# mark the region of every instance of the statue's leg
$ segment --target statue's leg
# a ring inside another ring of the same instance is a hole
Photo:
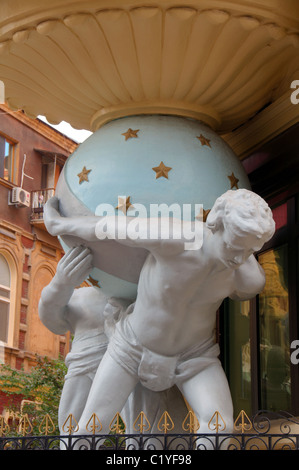
[[[86,375],[78,375],[66,379],[63,388],[60,400],[58,414],[58,420],[60,435],[67,435],[69,432],[69,426],[71,425],[75,427],[79,421],[85,406],[92,383],[92,379]],[[68,445],[68,439],[60,438],[60,450],[66,450]],[[73,417],[75,421],[74,423]]]
[[[200,426],[198,433],[203,434],[209,434],[218,432],[231,433],[233,430],[233,408],[232,401],[227,379],[220,363],[214,363],[209,366],[191,378],[181,383],[179,387],[198,419]],[[216,440],[208,438],[196,442],[197,445],[209,448],[214,448]],[[229,439],[219,439],[218,444],[221,448],[225,448],[229,442]],[[215,416],[213,420],[211,420],[215,412],[219,412]],[[218,424],[218,430],[214,427]]]
[[[106,352],[103,358],[96,374],[88,397],[87,402],[79,422],[79,429],[77,434],[87,434],[86,425],[95,412],[102,425],[102,434],[109,434],[109,425],[114,416],[117,412],[121,412],[130,394],[138,382],[138,377],[129,373],[121,366]]]
[[[87,400],[88,395],[92,384],[92,380],[88,376],[82,375],[71,377],[65,380],[63,388],[59,405],[58,418],[59,424],[60,434],[65,434],[68,432],[63,430],[63,426],[70,414],[74,417],[77,422],[79,422],[82,413]]]

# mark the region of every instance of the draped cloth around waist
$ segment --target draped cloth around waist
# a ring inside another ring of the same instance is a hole
[[[86,331],[75,335],[72,345],[71,351],[66,355],[65,363],[68,369],[65,379],[78,375],[95,374],[101,360],[107,349],[108,341],[107,337],[103,332],[103,330],[99,330],[95,329],[95,330]]]
[[[220,352],[219,347],[212,337],[203,343],[194,345],[176,356],[167,356],[155,353],[142,345],[138,340],[129,322],[129,317],[125,317],[117,323],[114,334],[110,340],[107,350],[111,357],[129,373],[138,377],[142,385],[151,390],[156,391],[166,390],[174,385],[186,380],[194,376],[212,364],[216,363],[220,364],[218,357]]]

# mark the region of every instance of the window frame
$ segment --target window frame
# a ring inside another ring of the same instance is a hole
[[[278,248],[285,244],[287,245],[288,259],[288,283],[289,305],[289,338],[290,346],[293,340],[299,339],[299,322],[298,315],[299,297],[298,293],[299,275],[299,219],[298,215],[299,195],[298,187],[297,192],[293,192],[286,197],[282,197],[273,207],[286,202],[287,206],[287,225],[279,229],[272,238],[263,248],[258,254],[261,254],[268,250]],[[299,366],[290,362],[291,394],[291,410],[295,415],[299,415]],[[257,297],[251,301],[256,303],[256,311],[257,315],[256,322],[259,321],[258,303],[259,297]],[[261,404],[260,389],[258,394],[259,398],[258,403]],[[258,331],[258,326],[256,325],[256,331]],[[256,369],[258,372],[258,365]],[[271,208],[271,200],[270,205]]]
[[[282,227],[277,231],[269,242],[264,245],[262,249],[256,255],[260,255],[270,250],[278,248],[283,245],[287,245],[288,261],[288,269],[289,317],[289,341],[291,346],[292,341],[299,339],[299,320],[298,316],[299,296],[297,285],[299,284],[299,192],[286,196],[282,195],[275,203],[271,208],[277,207],[279,204],[287,203],[287,225]],[[261,382],[260,359],[259,302],[259,295],[250,300],[250,324],[249,328],[251,365],[251,410],[253,414],[261,409]],[[221,358],[224,369],[229,377],[230,373],[229,366],[230,344],[231,339],[228,334],[229,309],[228,300],[225,300],[221,308],[220,344],[222,352]],[[295,415],[299,415],[299,365],[290,363],[291,397],[291,412]]]
[[[288,244],[288,250],[289,336],[290,346],[293,340],[299,339],[299,294],[298,290],[299,278],[299,188],[298,180],[299,162],[298,156],[299,149],[299,122],[295,124],[272,139],[267,141],[244,158],[243,164],[251,185],[251,189],[267,201],[271,209],[287,202],[287,225],[281,227],[257,255],[270,249],[274,249],[284,244]],[[260,376],[259,365],[259,323],[258,296],[251,301],[250,339],[251,345],[251,408],[253,413],[260,409],[261,399],[261,391],[259,385]],[[228,306],[227,301],[224,301],[222,309],[220,332],[221,358],[225,369],[229,365],[230,345],[231,340],[228,335],[227,320],[228,316],[226,314]],[[299,415],[299,365],[290,363],[291,387],[291,410],[294,415]],[[266,162],[261,162],[260,155],[266,156]]]
[[[14,341],[14,333],[16,318],[15,319],[16,313],[16,302],[17,280],[17,269],[14,258],[10,252],[4,249],[0,249],[0,255],[4,258],[8,265],[10,272],[10,290],[9,307],[8,320],[7,341],[1,343],[6,346],[13,347]]]
[[[5,179],[3,173],[3,178],[1,175],[0,178],[0,184],[5,185],[3,186],[11,187],[18,186],[18,182],[17,184],[19,173],[19,144],[17,141],[6,134],[2,132],[0,132],[0,137],[4,139],[11,147],[12,145],[12,155],[11,170],[12,176],[11,174],[11,179]]]
[[[9,306],[8,309],[7,328],[7,341],[1,340],[4,344],[7,344],[9,339],[9,326],[10,322],[11,304],[11,288],[7,288],[7,287],[0,284],[0,289],[5,290],[9,292],[9,297],[7,297],[7,298],[1,295],[0,296],[0,303],[3,303],[8,305]]]

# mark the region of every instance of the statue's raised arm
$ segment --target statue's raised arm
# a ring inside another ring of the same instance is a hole
[[[121,244],[131,247],[140,247],[152,251],[161,251],[171,253],[184,251],[187,245],[191,249],[200,249],[202,242],[202,222],[196,220],[192,222],[181,220],[170,216],[158,218],[150,218],[119,216],[117,214],[108,216],[86,215],[67,217],[62,216],[59,210],[59,198],[53,197],[46,204],[44,210],[44,222],[49,233],[54,236],[71,236],[76,237],[84,243],[107,240],[113,240]]]

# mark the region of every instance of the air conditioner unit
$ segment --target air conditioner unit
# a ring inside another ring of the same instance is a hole
[[[11,199],[10,204],[20,207],[29,207],[30,205],[30,193],[19,187],[17,187],[12,189],[11,194]]]

